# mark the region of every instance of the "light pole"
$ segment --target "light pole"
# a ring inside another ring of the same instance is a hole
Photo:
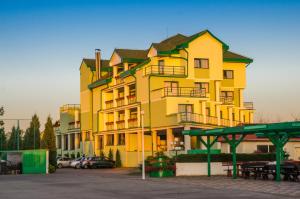
[[[142,179],[145,180],[145,158],[144,143],[144,112],[142,109],[141,114],[141,119],[142,135]]]

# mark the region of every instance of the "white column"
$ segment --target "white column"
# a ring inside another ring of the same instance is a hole
[[[187,153],[187,151],[191,149],[191,139],[190,135],[184,135],[184,143],[185,153]],[[184,130],[190,130],[190,126],[186,126],[185,125]]]

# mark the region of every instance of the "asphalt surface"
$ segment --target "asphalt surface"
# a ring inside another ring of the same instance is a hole
[[[300,198],[300,183],[288,182],[277,183],[273,181],[249,180],[240,179],[234,180],[224,177],[214,177],[210,178],[204,177],[195,177],[165,178],[161,179],[153,178],[147,178],[144,182],[141,178],[135,171],[128,169],[104,169],[90,170],[60,169],[55,174],[45,175],[14,175],[0,176],[0,199],[36,199],[49,199],[68,198],[72,199],[115,198],[121,199],[142,198],[223,198],[279,198],[283,199],[288,198]]]

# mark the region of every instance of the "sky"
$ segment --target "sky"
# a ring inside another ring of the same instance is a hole
[[[102,57],[109,59],[114,48],[147,49],[152,42],[158,42],[169,36],[179,33],[190,35],[208,28],[215,35],[230,46],[230,50],[252,58],[254,62],[247,67],[247,87],[245,91],[245,101],[253,101],[256,109],[256,120],[273,121],[286,121],[300,118],[300,64],[299,60],[300,56],[300,1],[266,0],[241,1],[225,0],[214,1],[172,0],[159,1],[155,0],[141,1],[61,0],[0,0],[0,105],[5,107],[5,118],[30,118],[34,113],[38,114],[43,125],[48,114],[56,121],[59,117],[59,107],[64,104],[72,103],[79,103],[79,67],[83,57],[94,58],[94,49],[98,48],[102,49]]]

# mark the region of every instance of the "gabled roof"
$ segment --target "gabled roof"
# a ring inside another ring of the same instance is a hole
[[[225,51],[223,54],[223,61],[228,62],[239,62],[248,63],[252,63],[253,61],[252,59],[238,54],[236,53],[234,53],[230,51]]]
[[[143,50],[129,49],[115,49],[114,52],[118,54],[121,57],[122,61],[133,62],[141,62],[147,59],[147,50]]]
[[[95,59],[93,59],[83,58],[82,62],[84,62],[87,66],[88,67],[89,67],[91,71],[95,71],[96,70],[95,65]],[[111,70],[109,66],[109,60],[101,60],[101,71],[104,71]]]

